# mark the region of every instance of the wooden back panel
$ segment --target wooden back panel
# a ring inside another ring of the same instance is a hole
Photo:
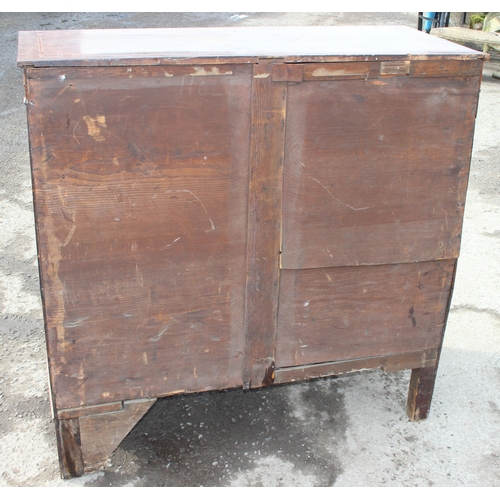
[[[428,78],[416,78],[404,75],[373,79],[355,74],[356,79],[289,83],[287,112],[283,204],[283,243],[282,268],[295,269],[409,262],[454,258],[458,256],[480,76],[462,77],[432,75]],[[352,64],[344,64],[347,75]],[[468,64],[458,61],[466,69]]]
[[[254,387],[273,383],[275,368],[439,349],[459,244],[477,98],[480,61],[426,66],[425,61],[384,61],[286,64],[281,60],[264,60],[257,64],[186,65],[26,69],[31,148],[40,263],[52,384],[57,409],[237,386]],[[336,327],[340,317],[348,317],[349,328]],[[324,277],[335,276],[333,287]]]
[[[246,238],[250,128],[251,66],[227,66],[219,73],[211,67],[187,67],[26,69],[30,133],[38,240],[52,384],[57,409],[180,392],[242,385]]]
[[[294,270],[283,270],[281,275],[280,302],[276,354],[276,367],[285,367],[337,361],[358,359],[437,349],[441,346],[455,264],[454,259],[445,261],[387,265]]]

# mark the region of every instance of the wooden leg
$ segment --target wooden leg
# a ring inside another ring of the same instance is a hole
[[[84,468],[82,456],[79,422],[79,418],[70,418],[72,419],[56,420],[56,427],[58,448],[61,477],[65,479],[82,476],[84,472]]]
[[[412,369],[407,406],[407,413],[410,419],[414,421],[426,419],[431,405],[431,403],[437,370],[437,366],[432,367]]]
[[[139,400],[114,403],[71,409],[60,410],[58,414],[57,427],[58,445],[61,475],[65,479],[82,476],[86,472],[96,470],[106,463],[109,457],[135,425],[141,419],[154,403],[155,399],[149,400]]]

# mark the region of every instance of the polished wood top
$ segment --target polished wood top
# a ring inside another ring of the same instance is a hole
[[[346,56],[352,60],[389,59],[408,57],[415,59],[438,58],[483,58],[484,54],[407,27],[391,26],[362,26],[304,27],[263,27],[131,29],[64,30],[19,32],[18,66],[112,66],[121,65],[199,62],[252,62],[259,58],[279,57],[288,62],[326,61],[345,60]]]

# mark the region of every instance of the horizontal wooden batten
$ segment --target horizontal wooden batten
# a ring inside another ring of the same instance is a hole
[[[358,62],[342,63],[323,64],[317,64],[311,63],[304,66],[304,71],[303,80],[306,81],[336,80],[365,79],[378,78],[380,75],[380,63],[376,62]]]
[[[380,76],[385,77],[399,75],[407,75],[410,70],[410,60],[395,60],[393,61],[382,61],[380,64]]]
[[[57,415],[58,419],[66,419],[77,418],[85,416],[121,411],[123,410],[123,402],[117,402],[99,405],[83,406],[85,407],[64,409],[57,411]]]
[[[273,81],[299,82],[304,81],[322,81],[369,79],[406,75],[410,77],[437,77],[456,76],[460,77],[479,76],[483,62],[479,59],[473,63],[459,59],[455,60],[446,59],[440,60],[413,60],[409,59],[397,59],[382,61],[369,59],[365,61],[354,60],[350,61],[327,61],[320,63],[316,61],[303,61],[299,63],[288,62],[274,65],[272,77]]]
[[[373,79],[381,77],[408,74],[410,66],[410,61],[406,60],[398,60],[394,61],[386,61],[382,62],[376,61],[341,62],[319,63],[295,64],[274,64],[272,72],[272,80],[292,82],[313,81],[358,80],[362,80]]]
[[[437,363],[437,357],[438,351],[435,349],[425,351],[421,351],[392,355],[388,355],[366,358],[316,364],[304,365],[297,367],[278,368],[275,372],[275,384],[288,383],[296,381],[339,375],[360,371],[380,368],[387,372],[426,367],[434,367]]]
[[[443,77],[447,76],[464,77],[480,76],[482,72],[483,62],[479,60],[473,61],[447,60],[436,61],[431,60],[427,61],[411,61],[409,76],[412,77]]]

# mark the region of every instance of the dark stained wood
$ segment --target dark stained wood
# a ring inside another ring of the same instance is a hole
[[[376,59],[416,55],[442,57],[459,57],[472,58],[485,57],[481,53],[406,27],[388,26],[351,26],[347,27],[267,27],[150,29],[70,30],[19,32],[18,65],[51,66],[99,66],[136,64],[152,65],[210,60],[210,64],[216,62],[220,64],[228,59],[232,62],[253,62],[258,57],[287,57],[291,60],[321,62],[316,59],[321,56],[339,60],[349,57]],[[247,58],[242,61],[234,58]]]
[[[437,350],[430,350],[428,351],[419,351],[387,356],[381,356],[343,361],[306,365],[276,369],[274,382],[278,384],[331,376],[336,376],[362,370],[381,368],[387,372],[387,367],[393,367],[402,370],[425,366],[434,366],[437,362]]]
[[[407,414],[410,419],[414,421],[422,420],[427,418],[430,409],[437,371],[437,365],[436,367],[418,368],[412,370],[407,405]]]
[[[55,420],[56,425],[57,441],[61,476],[65,479],[83,476],[84,468],[82,455],[79,422],[78,417],[74,419]]]
[[[247,201],[252,72],[250,66],[224,67],[220,72],[230,69],[231,75],[207,76],[164,76],[176,72],[169,67],[128,70],[124,68],[63,69],[27,69],[28,104],[38,240],[52,381],[57,409],[163,395],[178,391],[197,391],[242,385]]]
[[[300,64],[284,64],[276,63],[272,65],[272,81],[281,82],[301,82],[303,78],[303,74],[304,66]]]
[[[468,77],[478,76],[482,74],[483,63],[479,60],[473,61],[447,60],[440,61],[411,61],[409,76],[412,77],[441,77],[445,76]]]
[[[438,349],[441,344],[455,262],[448,261],[422,262],[410,264],[293,270],[281,270],[279,321],[276,343],[276,368],[316,363],[376,357],[406,352]]]
[[[105,463],[108,458],[130,431],[147,412],[156,401],[155,400],[131,401],[124,402],[123,411],[84,416],[79,419],[82,448],[82,454],[85,471],[89,472],[97,469]]]
[[[261,61],[254,69],[254,77],[252,107],[252,128],[249,193],[247,265],[247,277],[245,311],[245,332],[246,346],[244,380],[244,387],[257,387],[269,384],[272,380],[277,319],[279,276],[279,262],[281,242],[281,202],[285,125],[286,97],[287,82],[273,82],[271,78],[273,64],[269,61]]]
[[[447,320],[451,304],[452,296],[456,274],[457,265],[456,261],[452,273],[452,277],[444,321],[441,326],[442,328],[441,342],[438,347],[436,364],[432,367],[425,366],[415,367],[412,371],[406,408],[408,417],[413,421],[426,419],[431,405],[439,359],[441,352]]]
[[[439,349],[432,349],[430,350],[422,351],[419,358],[415,353],[405,353],[400,355],[388,356],[386,361],[381,364],[381,368],[385,373],[389,373],[402,370],[418,368],[419,367],[432,367],[438,365]]]
[[[306,82],[290,85],[288,92],[287,127],[283,203],[283,244],[282,267],[292,269],[392,263],[454,258],[458,256],[477,101],[478,78],[435,78],[425,79],[395,76],[367,81]]]

